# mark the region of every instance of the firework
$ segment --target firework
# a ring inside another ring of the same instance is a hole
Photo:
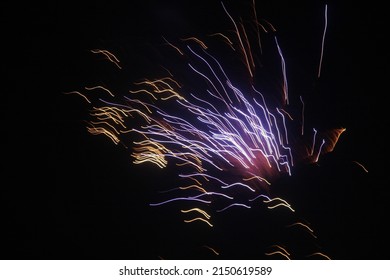
[[[318,163],[322,154],[332,151],[345,128],[324,131],[305,127],[305,104],[302,96],[290,96],[289,92],[286,62],[283,55],[283,47],[279,44],[275,27],[266,20],[257,18],[254,4],[252,23],[249,27],[232,16],[227,7],[221,2],[221,10],[225,13],[228,30],[199,37],[173,39],[161,37],[165,50],[175,62],[160,68],[165,74],[154,78],[149,77],[133,83],[126,94],[117,94],[104,85],[87,86],[81,91],[67,92],[83,97],[91,107],[91,117],[86,128],[92,135],[104,135],[116,145],[121,144],[131,149],[131,155],[134,164],[151,164],[159,168],[176,167],[179,186],[167,188],[161,200],[149,202],[151,207],[162,207],[169,204],[189,205],[179,210],[184,222],[190,224],[201,223],[213,229],[213,216],[222,215],[239,208],[249,209],[260,204],[270,210],[282,208],[294,213],[294,208],[284,198],[273,195],[272,184],[279,176],[293,176],[295,166],[303,162]],[[263,92],[258,72],[262,55],[273,55],[278,66],[276,77],[278,85],[272,95]],[[90,53],[108,60],[119,70],[123,69],[121,62],[111,51],[102,49],[92,49]],[[276,244],[269,247],[266,256],[279,255],[289,260],[291,254],[286,247]],[[298,221],[287,225],[286,228],[300,228],[314,238],[315,234],[307,222]],[[327,17],[327,7],[325,6],[325,24],[318,73],[318,78],[321,72]],[[302,107],[292,109],[290,99],[298,99]],[[327,256],[320,252],[314,252],[309,256]],[[207,249],[218,255],[218,251],[206,245]],[[267,49],[262,45],[263,40],[268,40]],[[252,28],[254,32],[249,33],[247,28]]]

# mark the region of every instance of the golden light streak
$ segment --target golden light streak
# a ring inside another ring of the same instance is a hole
[[[211,216],[205,211],[199,208],[190,208],[192,209],[185,210],[181,210],[182,213],[187,213],[195,211],[203,215],[206,219],[210,219]]]
[[[268,206],[268,209],[271,209],[281,206],[287,207],[289,209],[293,212],[295,212],[295,210],[291,208],[292,207],[283,203],[280,203],[272,206]]]
[[[220,33],[215,33],[208,35],[211,36],[220,36],[222,37],[224,41],[226,41],[229,46],[235,51],[235,49],[231,40],[225,35],[219,32]]]
[[[351,161],[353,162],[360,166],[367,174],[368,172],[368,170],[363,166],[364,165],[356,161]]]
[[[178,53],[179,51],[179,54],[183,56],[184,54],[180,49],[171,43],[165,38],[163,36],[164,41],[170,46],[176,50]]]
[[[198,172],[203,172],[207,170],[198,165],[188,160],[186,162],[180,163],[176,163],[177,167],[178,166],[190,165],[195,166],[195,167]]]
[[[196,221],[200,221],[204,222],[210,226],[210,227],[214,227],[213,226],[208,220],[198,217],[190,220],[184,220],[185,223],[190,223]]]
[[[210,250],[216,255],[218,256],[219,254],[220,253],[216,251],[216,250],[209,246],[205,245],[202,246]]]
[[[289,205],[287,206],[291,206],[288,202],[283,199],[282,199],[278,197],[274,198],[273,198],[269,200],[263,202],[269,203],[270,202],[276,201],[276,200],[280,201],[284,204]]]
[[[130,93],[134,93],[145,92],[152,95],[157,100],[153,93],[158,94],[172,93],[167,97],[163,97],[160,99],[165,100],[169,99],[173,97],[177,97],[179,99],[183,100],[184,98],[167,82],[164,80],[174,81],[175,84],[180,88],[179,84],[175,81],[169,77],[164,77],[166,78],[158,79],[153,81],[147,80],[140,82],[134,83],[137,85],[147,85],[151,87],[152,88],[152,92],[145,89],[138,90],[134,91],[129,91]]]
[[[330,260],[332,259],[328,256],[320,252],[318,252],[308,255],[308,257],[316,255],[319,255],[329,260]]]
[[[255,2],[255,0],[252,1],[254,15],[255,19],[256,32],[257,34],[259,50],[260,50],[260,54],[262,54],[262,46],[261,42],[260,33],[257,17]]]
[[[134,147],[135,152],[131,154],[135,159],[132,163],[139,164],[146,162],[150,162],[154,164],[155,164],[161,168],[163,168],[167,166],[168,162],[165,158],[165,154],[163,153],[169,153],[170,151],[164,146],[160,144],[153,141],[147,140],[138,143],[142,143],[142,146],[138,147]]]
[[[278,197],[276,198],[274,198],[269,200],[265,200],[264,203],[271,203],[275,201],[280,201],[282,202],[275,205],[269,206],[268,205],[268,209],[271,209],[281,206],[287,207],[289,209],[293,212],[295,212],[295,211],[288,202]]]
[[[272,24],[266,20],[265,19],[261,19],[265,22],[266,22],[271,29],[271,31],[276,32],[276,30]],[[267,32],[266,29],[265,31]]]
[[[128,115],[125,110],[120,109],[115,107],[111,107],[105,106],[104,107],[100,107],[98,108],[94,107],[92,113],[91,111],[90,115],[96,117],[98,120],[102,121],[107,120],[111,120],[116,124],[120,124],[123,128],[127,128],[124,124],[124,119],[123,116],[127,116],[129,116]]]
[[[296,222],[298,223],[294,223],[290,225],[285,226],[287,227],[298,226],[296,225],[302,226],[306,231],[307,229],[307,232],[315,238],[317,238],[317,236],[315,235],[313,230],[307,225],[300,222]]]
[[[140,116],[143,117],[146,122],[149,123],[151,122],[151,120],[148,115],[147,115],[141,111],[137,109],[130,109],[132,110],[128,110],[125,112],[129,113],[130,116],[132,116],[131,113],[136,113]],[[120,132],[125,133],[126,133],[134,131],[135,130],[131,129],[129,130],[124,130]]]
[[[180,39],[183,41],[187,41],[191,40],[194,41],[199,44],[202,48],[206,50],[208,48],[204,42],[199,39],[195,37],[191,37],[187,38]]]
[[[181,187],[179,188],[183,190],[194,188],[195,188],[199,190],[203,193],[204,193],[208,192],[203,188],[197,185],[189,185],[191,186]]]
[[[149,108],[145,103],[141,101],[136,99],[137,100],[133,100],[133,101],[138,103],[144,107],[151,115],[152,113],[152,112]],[[146,118],[150,120],[150,118],[148,117]],[[143,111],[139,111],[143,114],[145,114],[141,112]],[[127,111],[130,112],[130,111],[131,110]],[[150,123],[150,121],[147,122]]]
[[[209,181],[210,181],[209,178],[206,178],[208,177],[200,173],[197,175],[200,175],[204,180]],[[194,176],[189,176],[189,178],[194,179],[192,177]]]
[[[245,38],[246,45],[248,49],[249,58],[251,66],[252,71],[256,70],[254,69],[255,67],[255,63],[252,56],[252,52],[248,37],[247,36],[245,28],[243,24],[241,22],[240,25],[243,31],[243,34]]]
[[[279,251],[275,251],[270,253],[266,253],[264,254],[269,256],[272,255],[279,254],[283,256],[287,259],[290,260],[289,256],[283,252]]]
[[[253,78],[253,72],[252,74],[251,68],[249,64],[248,56],[245,50],[241,37],[240,33],[236,24],[236,23],[232,17],[228,12],[223,3],[221,1],[223,8],[228,16],[231,20],[235,28],[236,32],[235,32],[237,36],[240,43],[241,48],[243,52],[245,59],[249,74],[250,74],[251,78]]]
[[[146,145],[151,145],[156,147],[156,149],[166,152],[169,152],[169,149],[168,149],[163,145],[155,141],[150,140],[148,139],[141,141],[134,141],[133,143],[137,145],[148,146]]]
[[[276,247],[282,250],[286,255],[290,256],[290,253],[283,247],[279,245],[275,244],[270,246],[271,247]]]
[[[135,93],[133,94],[142,93],[146,93],[150,95],[156,100],[158,99],[149,91],[144,89],[139,89],[141,90],[129,90],[130,93]]]
[[[285,227],[290,227],[298,225],[302,226],[311,232],[313,232],[313,230],[307,225],[300,222],[297,222],[290,225],[288,225]]]
[[[88,103],[91,103],[91,101],[84,95],[78,91],[73,91],[69,92],[65,92],[64,94],[77,94],[84,98]]]
[[[110,127],[110,128],[114,130],[117,135],[121,135],[120,134],[116,129],[114,126],[109,123],[105,121],[101,121],[97,122],[91,121],[90,124],[92,124],[95,128],[95,125],[106,125]]]
[[[278,109],[281,111],[286,114],[289,118],[290,120],[294,120],[290,114],[286,111],[283,109]]]
[[[114,55],[110,52],[108,50],[92,49],[91,52],[95,54],[103,54],[107,59],[113,63],[120,69],[122,69],[120,65],[119,64],[120,61],[117,59],[115,55]]]
[[[200,166],[202,165],[202,161],[195,155],[192,154],[188,155],[184,155],[184,158],[188,158],[189,157],[196,161],[198,163],[196,164]]]
[[[162,168],[166,167],[166,163],[157,156],[159,155],[150,155],[146,156],[145,154],[144,158],[136,154],[131,155],[137,159],[132,162],[135,164],[142,164],[146,162],[149,162],[154,164],[161,168]]]
[[[260,176],[254,175],[254,176],[247,178],[243,178],[244,181],[248,181],[250,180],[257,179],[261,182],[263,182],[263,181],[267,183],[269,185],[271,185],[271,183],[264,178]]]
[[[258,29],[259,25],[265,33],[268,33],[268,30],[259,22],[257,21],[255,22]]]
[[[115,134],[103,127],[97,127],[91,126],[93,127],[87,127],[88,132],[92,134],[92,135],[96,135],[103,134],[110,138],[113,142],[114,144],[118,144],[120,141],[118,137]]]
[[[164,77],[162,78],[157,80],[157,81],[161,80],[159,81],[163,81],[167,80],[172,82],[179,88],[181,88],[181,85],[174,79],[170,77]]]
[[[197,183],[195,184],[201,185],[201,182],[196,179],[192,177],[189,177],[190,179],[195,181]]]
[[[86,90],[91,90],[89,91],[97,89],[101,89],[106,92],[113,97],[115,97],[113,93],[108,89],[102,86],[96,86],[92,87],[85,87]]]

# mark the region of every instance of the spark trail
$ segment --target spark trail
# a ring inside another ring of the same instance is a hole
[[[319,141],[317,131],[313,128],[312,142],[298,144],[296,140],[291,141],[290,136],[304,136],[303,111],[295,114],[294,109],[290,108],[287,74],[288,67],[276,35],[276,29],[267,21],[255,18],[256,38],[249,38],[243,23],[232,16],[225,5],[220,3],[232,32],[219,32],[206,37],[209,42],[202,38],[190,37],[175,41],[161,37],[168,52],[176,54],[183,64],[178,69],[163,66],[166,74],[156,78],[146,78],[133,84],[126,95],[119,96],[107,88],[100,85],[85,87],[84,92],[76,91],[68,92],[76,94],[93,104],[87,129],[92,135],[105,135],[114,143],[132,147],[133,164],[152,164],[162,169],[175,163],[181,186],[170,191],[171,197],[161,201],[151,202],[149,206],[161,206],[178,202],[188,202],[188,208],[180,210],[186,224],[203,223],[213,228],[213,215],[225,214],[238,208],[249,210],[253,205],[262,204],[269,210],[283,208],[295,213],[291,205],[283,199],[272,195],[272,182],[279,176],[292,176],[295,165],[307,160],[317,163],[322,153],[331,151],[344,129],[335,130]],[[281,96],[280,102],[269,101],[256,81],[256,65],[253,52],[256,44],[261,55],[268,51],[260,42],[260,30],[271,40],[277,52],[280,74],[278,78],[281,83],[280,92],[274,96]],[[106,57],[118,69],[123,69],[120,60],[108,50],[92,49],[93,54]],[[302,127],[297,132],[289,127],[293,121],[301,118]],[[266,255],[280,254],[290,259],[290,252],[279,249]],[[226,62],[222,54],[236,58],[236,66]],[[189,77],[190,84],[183,83],[179,78],[183,72]],[[241,73],[247,79],[240,80],[234,75],[232,69]],[[295,151],[298,145],[305,145],[307,153]],[[106,95],[96,99],[98,91]],[[309,226],[300,223],[304,228]]]

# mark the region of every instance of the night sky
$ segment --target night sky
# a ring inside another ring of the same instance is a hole
[[[3,217],[1,259],[284,259],[280,256],[265,256],[271,244],[282,244],[289,248],[292,258],[307,259],[310,252],[321,252],[333,259],[389,259],[389,253],[382,248],[385,205],[378,203],[384,192],[355,161],[363,164],[371,173],[369,156],[372,152],[371,142],[369,93],[363,88],[362,64],[366,42],[360,39],[366,31],[364,24],[360,24],[362,11],[357,7],[318,1],[256,1],[257,15],[273,24],[286,61],[290,94],[298,106],[298,96],[305,96],[307,125],[325,129],[346,127],[333,152],[324,155],[317,164],[304,164],[293,167],[292,176],[281,176],[271,185],[275,192],[294,206],[295,213],[282,210],[269,211],[262,205],[248,209],[237,209],[215,216],[213,229],[202,223],[184,224],[179,204],[152,207],[148,204],[159,200],[162,191],[176,186],[177,171],[173,166],[163,170],[150,164],[134,165],[128,149],[121,145],[115,146],[107,137],[88,134],[85,121],[90,121],[89,108],[80,96],[63,94],[104,80],[117,92],[127,92],[131,84],[143,78],[156,76],[157,63],[171,61],[159,52],[163,36],[173,41],[192,36],[200,36],[233,28],[219,1],[150,1],[119,3],[108,1],[91,1],[90,5],[61,1],[46,6],[30,4],[22,9],[13,4],[6,4],[2,12],[3,26],[13,26],[4,30],[6,40],[2,66],[6,81],[3,91],[3,133],[5,154],[1,200]],[[229,1],[223,1],[235,20],[250,15],[252,1]],[[109,49],[120,58],[123,68],[119,70],[105,60],[91,54],[90,49]],[[324,23],[324,6],[328,3],[328,21],[321,78],[316,78]],[[307,232],[286,228],[286,224],[297,220],[309,223],[317,238],[310,236]],[[204,246],[211,246],[221,253],[218,257]]]

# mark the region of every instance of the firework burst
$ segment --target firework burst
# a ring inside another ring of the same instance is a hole
[[[91,117],[86,128],[92,135],[104,135],[116,145],[122,145],[131,150],[131,156],[134,164],[150,164],[160,168],[174,166],[178,177],[177,186],[166,188],[161,194],[161,200],[150,202],[150,206],[157,207],[180,202],[178,211],[186,224],[200,223],[214,228],[213,218],[241,208],[246,209],[262,206],[271,211],[282,208],[294,214],[294,207],[282,197],[276,196],[273,191],[273,183],[279,176],[292,176],[297,165],[308,162],[313,163],[318,162],[322,154],[332,151],[345,128],[340,128],[328,131],[321,131],[305,125],[305,103],[302,96],[290,96],[287,71],[288,66],[283,55],[283,47],[279,44],[276,29],[270,22],[257,16],[254,2],[252,7],[251,20],[247,22],[233,16],[222,1],[220,8],[225,15],[227,30],[201,36],[175,39],[162,37],[163,54],[170,58],[166,65],[157,65],[160,76],[147,78],[134,82],[125,94],[119,94],[102,84],[88,86],[81,90],[66,93],[80,95],[89,104]],[[266,67],[261,59],[265,56],[271,57],[277,66],[272,69],[275,82],[272,89],[263,90]],[[118,70],[124,70],[121,60],[109,50],[92,48],[91,53],[110,62]],[[288,259],[293,258],[285,245],[274,244],[265,252],[266,256],[278,256]],[[307,222],[295,220],[287,225],[287,229],[300,228],[312,237],[317,237]],[[322,48],[319,57],[318,78],[321,71],[327,19],[327,7],[325,6]],[[325,254],[315,251],[306,256],[328,258]],[[219,251],[205,244],[205,249],[219,256]],[[291,103],[300,105],[292,108]]]

